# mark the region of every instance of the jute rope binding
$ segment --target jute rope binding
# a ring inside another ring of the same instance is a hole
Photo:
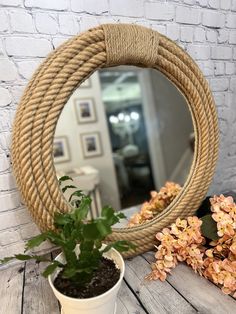
[[[70,208],[63,196],[57,181],[53,160],[53,140],[57,121],[64,106],[75,89],[96,70],[103,67],[116,66],[125,64],[143,67],[151,67],[164,73],[177,87],[187,100],[192,117],[196,139],[194,160],[187,180],[181,192],[171,205],[157,217],[148,223],[132,228],[114,229],[113,233],[108,240],[125,239],[134,242],[137,246],[137,251],[128,253],[126,257],[144,252],[152,248],[155,241],[155,234],[164,227],[170,224],[178,217],[185,217],[193,214],[205,196],[214,172],[218,151],[218,124],[214,101],[207,82],[196,64],[191,57],[172,41],[157,32],[137,25],[115,24],[108,24],[90,30],[67,41],[52,53],[48,57],[33,76],[26,89],[17,111],[13,131],[12,158],[14,171],[19,189],[28,208],[34,220],[43,231],[53,227],[53,214],[58,211],[67,212]]]

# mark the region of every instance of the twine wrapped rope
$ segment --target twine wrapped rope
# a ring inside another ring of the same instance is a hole
[[[122,65],[132,65],[142,67],[150,67],[163,73],[179,90],[186,98],[192,117],[195,135],[195,150],[193,163],[187,180],[182,190],[172,203],[159,215],[148,223],[132,228],[115,229],[108,240],[126,239],[131,241],[137,245],[137,251],[126,253],[126,257],[144,252],[152,248],[155,241],[155,234],[163,228],[171,223],[178,217],[185,217],[194,213],[205,196],[214,172],[218,151],[218,128],[217,117],[213,98],[207,82],[196,64],[187,53],[168,38],[155,31],[136,25],[118,24],[106,24],[88,31],[67,41],[49,55],[36,72],[29,83],[18,107],[13,129],[12,156],[13,166],[18,186],[21,192],[26,205],[35,221],[41,230],[53,229],[53,218],[55,211],[67,212],[70,208],[61,191],[57,179],[53,161],[53,141],[56,125],[61,112],[74,90],[95,71],[101,68]]]

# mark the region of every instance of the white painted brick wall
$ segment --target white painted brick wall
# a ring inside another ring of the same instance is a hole
[[[210,47],[207,45],[189,45],[187,48],[187,52],[196,60],[206,60],[210,58]]]
[[[22,37],[24,36],[18,37],[13,36],[11,37],[7,37],[5,41],[6,47],[6,52],[7,52],[9,56],[22,57],[44,57],[52,50],[52,46],[49,40],[42,38],[38,39],[40,38]]]
[[[232,58],[232,48],[230,47],[225,47],[220,46],[216,47],[212,47],[211,50],[212,50],[211,54],[213,59],[222,60],[228,60]]]
[[[51,1],[45,0],[26,0],[24,1],[26,9],[27,8],[34,8],[45,9],[63,11],[69,9],[69,0],[49,0]]]
[[[54,35],[58,33],[58,28],[59,28],[57,20],[57,16],[55,14],[38,12],[35,15],[35,24],[36,28],[39,33],[50,34]]]
[[[30,13],[25,12],[21,10],[15,10],[9,12],[11,28],[13,32],[33,33],[35,32],[35,29],[32,16]]]
[[[124,0],[119,0],[119,3],[117,3],[117,0],[110,0],[110,5],[109,7],[111,16],[112,15],[124,16],[131,17],[142,17],[144,14],[143,5],[144,7],[144,1],[142,0],[128,0],[130,1]]]
[[[78,32],[79,34],[79,24],[77,19],[75,18],[77,17],[72,16],[69,14],[60,14],[59,17],[59,23],[60,31],[62,34],[69,35],[76,35]]]
[[[0,58],[0,81],[5,82],[9,81],[13,81],[17,79],[17,70],[15,64],[7,58]]]
[[[169,21],[174,19],[175,13],[175,7],[172,5],[165,3],[147,2],[145,6],[145,15],[148,19],[159,20],[165,20]],[[142,16],[142,15],[140,11],[140,16]],[[117,0],[112,0],[115,1]]]
[[[16,6],[16,7],[24,5],[23,4],[23,0],[0,0],[0,6],[14,6],[12,7]]]
[[[16,63],[18,70],[19,75],[23,77],[25,79],[30,80],[35,70],[36,70],[40,63],[40,61],[34,60],[17,60]]]
[[[229,28],[236,28],[236,14],[234,13],[235,14],[231,13],[233,14],[228,14],[227,17],[226,22],[226,26]]]
[[[220,3],[220,8],[224,10],[229,10],[231,7],[231,0],[221,0]]]
[[[99,14],[103,14],[108,12],[109,10],[109,5],[108,0],[83,0],[77,1],[79,0],[71,0],[71,7],[72,11],[77,12],[85,12],[91,14],[95,14],[95,15]],[[141,3],[136,1],[135,6],[139,6]],[[131,3],[130,6],[133,7],[133,3]],[[112,4],[111,2],[111,6],[112,8]]]
[[[228,190],[236,190],[236,79],[236,0],[91,0],[0,0],[0,257],[13,254],[23,248],[23,241],[39,232],[26,209],[22,205],[11,170],[10,159],[10,137],[16,106],[28,81],[36,68],[49,52],[73,35],[103,23],[133,23],[147,26],[159,31],[176,41],[196,60],[210,84],[214,95],[218,112],[221,139],[219,160],[214,180],[210,189],[209,193],[217,193]]]
[[[209,2],[208,3],[210,8],[217,9],[220,7],[220,0],[209,0]]]
[[[189,26],[181,27],[180,37],[181,41],[188,42],[190,43],[193,42],[194,28]]]
[[[199,9],[185,7],[179,6],[176,9],[176,21],[177,23],[190,24],[200,24],[201,20],[201,10]]]
[[[229,38],[229,43],[232,44],[236,44],[236,31],[230,31]]]
[[[203,16],[202,17],[202,24],[205,26],[219,28],[223,27],[225,23],[225,15],[222,13],[218,11],[208,10],[206,10],[202,12]]]
[[[12,100],[12,98],[7,88],[0,87],[0,107],[4,107],[10,104]],[[1,168],[1,164],[0,166]]]
[[[0,13],[0,32],[5,32],[9,30],[9,24],[7,15],[5,11],[1,10]]]
[[[170,38],[175,41],[179,40],[180,36],[180,26],[178,25],[172,24],[168,24],[167,26],[166,35]]]
[[[195,27],[194,30],[194,41],[196,42],[200,42],[202,43],[206,41],[206,32],[204,28],[200,27]]]
[[[223,29],[219,29],[218,34],[218,42],[219,44],[226,43],[227,43],[229,37],[229,33],[228,30]]]
[[[225,64],[222,62],[216,62],[215,65],[215,74],[216,76],[220,76],[225,74]]]

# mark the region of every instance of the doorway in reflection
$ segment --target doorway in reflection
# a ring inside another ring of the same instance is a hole
[[[141,83],[139,79],[138,71],[128,69],[124,70],[103,70],[99,72],[102,94],[102,98],[105,108],[111,144],[113,161],[117,178],[121,205],[122,208],[127,208],[133,205],[140,204],[146,200],[149,196],[150,190],[155,189],[149,152],[149,145],[147,137],[146,123],[143,108],[143,102],[141,88]]]
[[[96,72],[78,88],[74,92],[63,109],[57,124],[54,141],[54,162],[58,177],[66,175],[73,177],[75,185],[88,194],[92,196],[94,208],[91,212],[91,217],[96,217],[99,213],[102,206],[108,204],[118,210],[138,205],[150,199],[150,190],[159,190],[168,181],[173,181],[183,186],[187,178],[192,163],[193,151],[191,150],[190,139],[193,129],[191,116],[185,99],[176,87],[163,75],[159,71],[126,66],[120,67],[103,69]]]

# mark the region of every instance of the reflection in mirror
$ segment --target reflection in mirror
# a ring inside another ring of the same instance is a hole
[[[130,217],[135,212],[139,211],[142,203],[143,215],[135,215],[130,223],[130,227],[151,218],[170,204],[183,186],[189,173],[193,158],[194,141],[192,119],[185,99],[178,89],[159,72],[151,69],[143,69],[128,66],[103,69],[96,72],[73,93],[63,110],[57,124],[54,142],[54,160],[57,176],[68,175],[72,177],[75,185],[92,197],[91,217],[96,217],[99,213],[102,206],[108,204],[118,210],[126,210],[126,216]],[[70,192],[66,190],[65,196],[68,200]],[[169,184],[165,185],[167,181],[176,182]]]

